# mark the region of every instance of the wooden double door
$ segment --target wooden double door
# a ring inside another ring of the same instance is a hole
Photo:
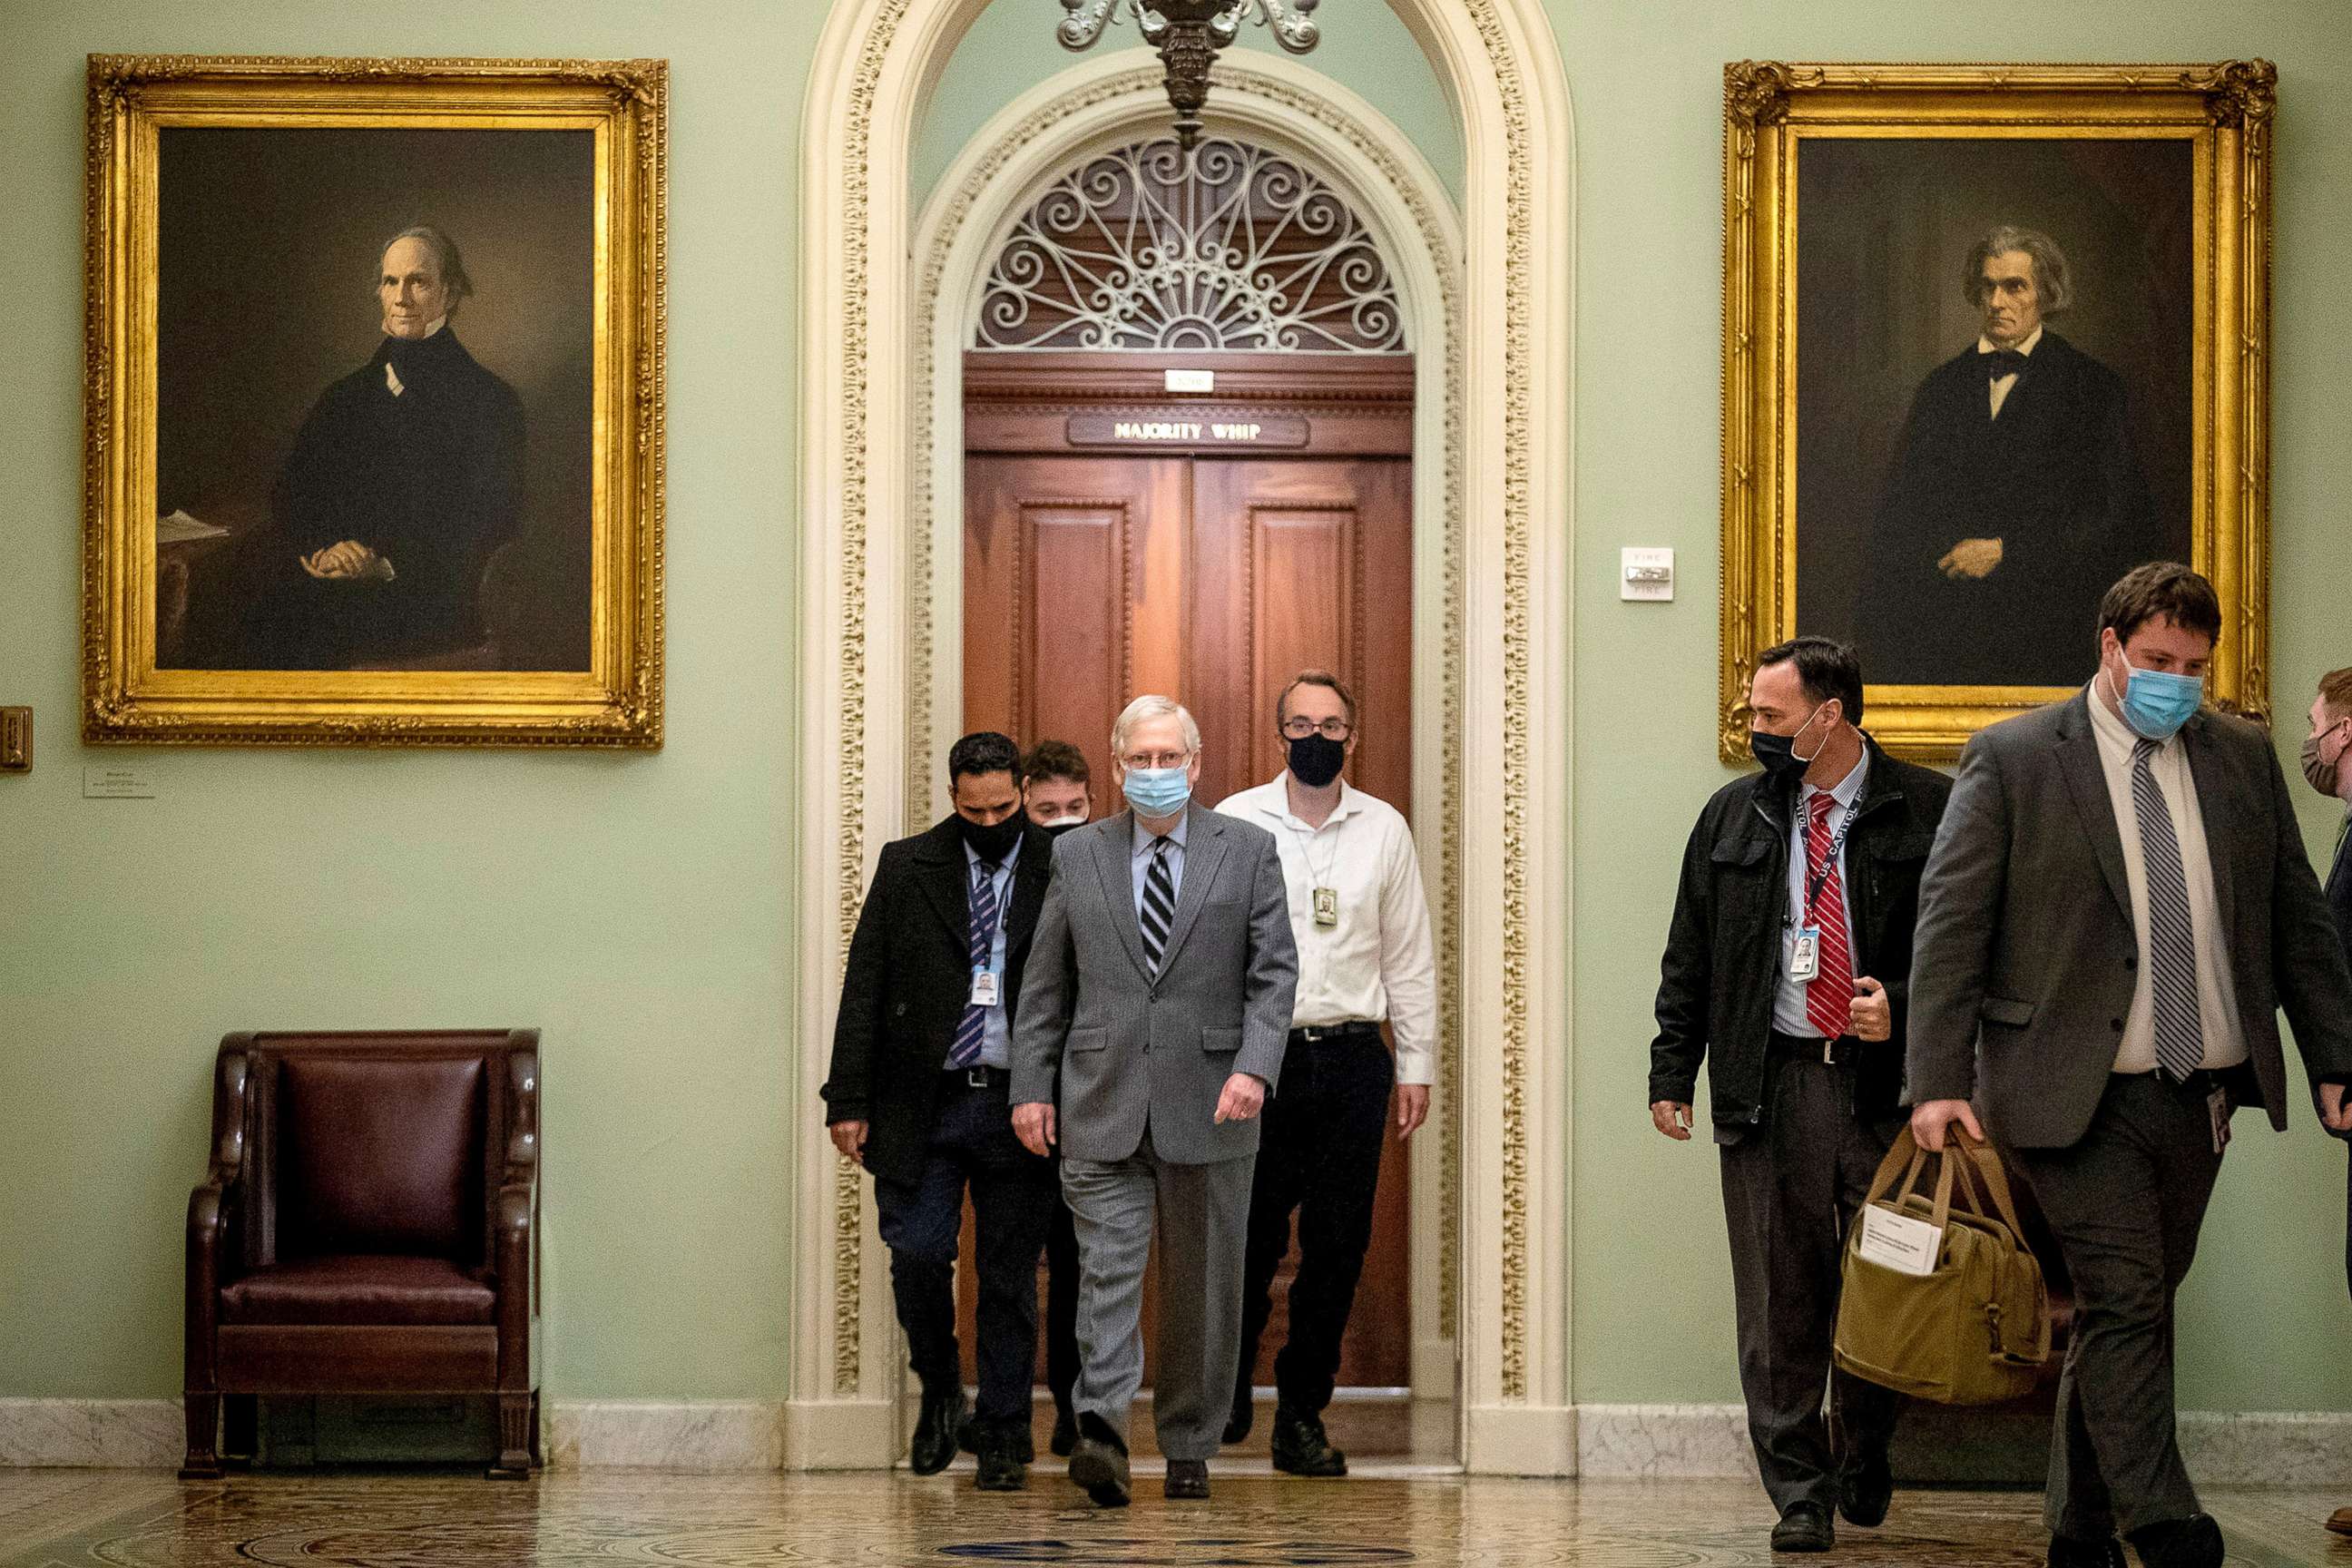
[[[1107,399],[1074,414],[1066,393],[1057,404],[1045,355],[974,355],[983,373],[969,376],[963,549],[963,728],[1003,730],[1025,746],[1045,737],[1069,741],[1088,758],[1095,816],[1120,810],[1108,740],[1115,717],[1135,694],[1175,696],[1201,724],[1203,754],[1195,799],[1206,806],[1281,773],[1286,752],[1273,716],[1277,693],[1302,668],[1330,669],[1348,682],[1359,702],[1359,746],[1348,771],[1350,783],[1411,814],[1412,589],[1410,362],[1383,361],[1375,385],[1406,390],[1385,403],[1365,395],[1359,371],[1354,401],[1318,416],[1329,383],[1273,356],[1243,382],[1249,399],[1170,405],[1161,389],[1163,363],[1135,358],[1131,402]],[[1410,1363],[1407,1167],[1391,1123],[1381,1167],[1375,1226],[1339,1376],[1342,1386],[1404,1386]],[[1271,1382],[1272,1353],[1286,1336],[1285,1298],[1296,1252],[1285,1264],[1255,1381]],[[1136,447],[1073,450],[1086,435],[1125,430]],[[1099,398],[1107,355],[1076,356]],[[1277,432],[1280,447],[1236,445],[1229,432]],[[1147,1376],[1152,1339],[1155,1280],[1146,1290]],[[990,398],[1010,380],[1014,395]]]

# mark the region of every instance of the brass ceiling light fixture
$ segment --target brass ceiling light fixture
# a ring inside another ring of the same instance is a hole
[[[1066,48],[1081,51],[1094,45],[1122,9],[1131,13],[1144,41],[1160,53],[1165,68],[1167,93],[1177,114],[1175,128],[1181,147],[1192,149],[1201,132],[1211,68],[1219,52],[1234,42],[1244,21],[1253,20],[1269,27],[1278,44],[1288,53],[1302,55],[1312,51],[1319,41],[1319,28],[1311,16],[1320,0],[1060,0],[1067,15],[1057,26],[1056,37]]]

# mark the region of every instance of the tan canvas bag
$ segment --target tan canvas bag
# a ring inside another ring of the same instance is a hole
[[[1905,1129],[1874,1175],[1867,1205],[1932,1225],[1941,1232],[1932,1273],[1908,1274],[1863,1256],[1861,1215],[1846,1239],[1833,1351],[1837,1365],[1856,1375],[1920,1399],[1948,1405],[1978,1405],[2006,1400],[2030,1392],[2050,1349],[2048,1299],[2039,1263],[2024,1245],[2005,1173],[1993,1151],[1953,1127],[1946,1152],[1930,1156]],[[1937,1163],[1932,1194],[1919,1191],[1928,1160]]]

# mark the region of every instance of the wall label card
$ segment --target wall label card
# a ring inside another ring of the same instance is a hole
[[[84,766],[83,796],[96,799],[154,798],[158,793],[152,766],[143,764],[90,763]]]

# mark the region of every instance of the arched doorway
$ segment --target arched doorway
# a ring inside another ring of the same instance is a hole
[[[1262,782],[1280,766],[1270,704],[1292,671],[1329,668],[1351,684],[1360,715],[1352,783],[1413,816],[1413,675],[1414,637],[1413,325],[1451,321],[1455,250],[1423,250],[1405,291],[1434,295],[1417,313],[1404,310],[1384,243],[1345,185],[1307,151],[1274,147],[1235,130],[1180,148],[1148,101],[1143,124],[1068,157],[987,228],[995,237],[979,289],[942,292],[976,302],[956,358],[935,357],[933,374],[962,379],[961,689],[955,728],[1068,741],[1094,758],[1097,813],[1117,810],[1105,742],[1114,716],[1135,689],[1169,691],[1192,708],[1204,731],[1203,802]],[[1445,1253],[1454,1240],[1448,1098],[1424,1191],[1412,1191],[1404,1141],[1390,1134],[1362,1280],[1340,1360],[1335,1431],[1360,1458],[1385,1453],[1451,1461],[1454,1378]],[[1286,1329],[1286,1262],[1254,1379],[1263,1387]],[[1447,836],[1433,826],[1427,883],[1445,887]],[[1391,195],[1439,226],[1427,188]],[[1422,520],[1438,561],[1452,531],[1439,515]],[[1412,1268],[1416,1229],[1439,1251],[1435,1268]],[[1291,127],[1293,145],[1313,142],[1311,121]],[[1414,1273],[1433,1285],[1415,1311]],[[1416,1451],[1414,1430],[1445,1436]]]
[[[1576,1462],[1570,1339],[1568,963],[1555,944],[1568,928],[1569,334],[1572,171],[1564,74],[1537,0],[1395,0],[1462,113],[1468,163],[1456,401],[1415,399],[1416,420],[1442,408],[1444,450],[1459,455],[1452,584],[1431,629],[1444,658],[1416,658],[1417,679],[1450,660],[1459,685],[1419,710],[1437,715],[1434,798],[1460,847],[1441,920],[1455,976],[1460,1165],[1457,1330],[1465,1459],[1473,1469],[1568,1474]],[[936,374],[905,375],[927,353],[923,305],[947,275],[940,257],[911,244],[904,216],[906,154],[916,111],[945,54],[986,0],[847,0],[834,11],[815,64],[804,134],[804,398],[803,770],[800,1079],[813,1091],[844,946],[873,851],[926,809],[935,717],[961,683],[935,629],[953,537],[962,514],[931,460],[941,448]],[[882,1465],[895,1449],[895,1345],[879,1256],[856,1177],[806,1138],[797,1159],[793,1398],[787,1407],[786,1451],[794,1465]],[[1376,164],[1382,148],[1337,149]]]

